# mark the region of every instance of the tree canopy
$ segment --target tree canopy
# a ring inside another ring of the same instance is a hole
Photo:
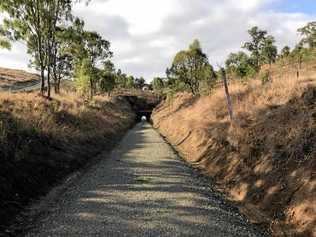
[[[173,78],[174,82],[178,81],[183,83],[193,94],[199,94],[200,84],[203,81],[212,80],[215,74],[212,66],[211,66],[205,53],[203,53],[199,40],[194,40],[187,50],[183,50],[177,53],[173,60],[172,66],[167,70],[168,74],[167,76]]]
[[[301,42],[304,44],[308,45],[309,48],[315,48],[316,46],[316,21],[314,21],[307,24],[307,25],[299,29],[298,30],[298,31],[301,35],[303,37]]]
[[[69,0],[50,0],[46,1],[40,0],[2,0],[0,3],[0,11],[7,13],[8,17],[4,19],[3,30],[6,34],[12,41],[16,41],[20,40],[25,42],[28,48],[28,52],[32,57],[32,64],[41,71],[42,86],[41,90],[44,94],[45,78],[45,72],[47,76],[48,96],[50,98],[50,73],[52,69],[53,61],[53,55],[52,53],[56,43],[56,32],[58,25],[71,18],[71,10],[73,1]]]

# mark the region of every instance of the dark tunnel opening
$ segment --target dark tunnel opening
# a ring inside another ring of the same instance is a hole
[[[147,122],[151,122],[151,116],[154,109],[160,102],[161,100],[158,96],[152,95],[151,97],[133,96],[124,96],[130,104],[136,115],[137,122],[141,122],[143,117],[146,117]]]
[[[136,118],[137,122],[139,122],[143,121],[143,117],[145,117],[147,122],[150,122],[151,121],[151,117],[152,111],[137,111],[136,114]]]

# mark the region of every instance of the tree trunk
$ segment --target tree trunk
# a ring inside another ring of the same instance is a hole
[[[38,37],[38,51],[40,52],[38,52],[40,64],[41,76],[41,95],[44,96],[45,90],[45,69],[43,56],[42,47],[42,42],[41,35],[39,32]]]
[[[59,94],[60,90],[59,92],[59,82],[60,84],[59,80],[59,76],[57,74],[56,65],[56,61],[54,60],[53,66],[53,70],[54,86],[54,90],[55,94]]]
[[[94,80],[90,79],[90,98],[92,101],[94,93],[93,92],[93,81]]]
[[[47,96],[49,100],[51,97],[51,85],[50,81],[51,71],[51,67],[49,64],[47,71]]]
[[[300,56],[299,55],[298,62],[296,75],[298,80],[300,76],[300,72],[302,65],[302,60]]]
[[[226,98],[227,100],[228,110],[231,121],[235,120],[234,119],[233,112],[232,103],[230,95],[228,86],[226,73],[224,68],[222,68],[220,69],[224,85]]]
[[[272,80],[271,73],[272,63],[270,62],[269,64],[268,77],[269,82],[273,81]]]
[[[194,96],[195,96],[195,92],[194,87],[192,83],[189,83],[189,86],[191,91],[193,95]]]
[[[45,90],[45,68],[43,52],[42,44],[43,44],[42,36],[41,31],[41,27],[40,10],[40,4],[39,0],[37,0],[34,14],[36,14],[36,28],[37,42],[38,58],[40,66],[41,84],[41,95],[44,96]]]
[[[45,92],[45,70],[43,66],[41,66],[41,95],[43,96]]]
[[[57,91],[58,95],[60,92],[60,85],[61,81],[61,77],[59,74],[57,81]]]

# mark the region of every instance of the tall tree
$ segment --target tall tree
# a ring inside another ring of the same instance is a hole
[[[155,92],[161,93],[163,91],[164,87],[164,82],[163,78],[157,77],[155,77],[152,82],[152,84],[151,82],[153,88]]]
[[[41,80],[41,91],[44,95],[45,81],[45,72],[47,72],[48,80],[48,96],[50,96],[50,72],[53,63],[51,53],[54,46],[56,28],[58,23],[64,19],[71,11],[72,1],[70,0],[50,0],[46,1],[42,0],[2,0],[0,3],[0,10],[7,13],[9,17],[4,20],[4,27],[8,34],[12,36],[11,39],[16,41],[21,40],[25,42],[28,48],[28,53],[31,54],[33,63],[40,70]]]
[[[116,81],[115,82],[116,76],[116,74],[114,64],[109,60],[107,60],[103,62],[102,61],[103,67],[100,71],[100,88],[102,92],[104,92],[108,93],[109,96],[115,87]]]
[[[225,63],[226,65],[227,72],[236,76],[240,78],[244,78],[245,77],[253,74],[254,70],[254,65],[253,65],[251,60],[248,55],[244,52],[241,51],[237,53],[231,53]]]
[[[62,79],[69,78],[71,77],[74,68],[73,61],[74,63],[73,56],[69,53],[68,49],[69,45],[68,38],[67,29],[59,26],[56,32],[56,40],[54,46],[52,50],[52,69],[54,84],[54,89],[56,94],[60,93],[60,84]]]
[[[296,45],[291,54],[292,57],[297,66],[296,68],[297,70],[297,78],[301,77],[300,76],[300,71],[302,67],[303,59],[305,52],[306,54],[306,50],[303,46],[303,42],[302,41]]]
[[[75,66],[80,68],[83,60],[89,60],[91,65],[93,69],[91,73],[97,74],[97,70],[94,69],[98,67],[107,62],[110,57],[112,56],[112,52],[110,50],[110,44],[108,40],[103,39],[101,35],[96,32],[90,31],[86,31],[84,28],[85,25],[83,21],[78,18],[76,18],[71,26],[67,29],[66,33],[68,40],[68,46],[66,51],[70,54],[73,60],[73,63]],[[96,89],[99,77],[97,75],[89,77],[89,83],[90,99],[95,95]]]
[[[173,78],[173,82],[175,83],[178,81],[183,83],[189,88],[191,92],[195,95],[199,93],[200,86],[200,82],[204,80],[210,80],[215,74],[213,68],[209,63],[207,56],[203,52],[201,48],[200,42],[198,40],[194,40],[187,50],[183,50],[177,53],[174,59],[171,67],[167,70],[168,78]]]
[[[93,81],[93,66],[91,62],[88,58],[83,58],[79,63],[78,61],[74,71],[75,81],[76,86],[79,91],[80,92],[84,95],[88,94],[91,90],[91,85],[90,83],[92,79]]]
[[[261,62],[269,64],[271,67],[271,64],[275,62],[278,52],[277,53],[277,48],[275,45],[275,40],[273,36],[268,36],[264,39],[262,47],[260,54],[261,54]]]
[[[281,51],[280,56],[282,58],[286,58],[290,55],[291,51],[291,50],[289,46],[284,46]]]
[[[131,89],[135,87],[135,80],[133,76],[128,76],[127,79],[126,84],[126,88]]]
[[[264,45],[266,37],[267,37],[267,31],[263,30],[260,30],[256,25],[249,30],[248,31],[249,34],[251,38],[251,41],[245,43],[242,47],[248,50],[251,54],[252,59],[256,70],[258,71],[259,70],[261,65],[260,64],[261,51]]]
[[[298,30],[298,31],[301,35],[303,37],[301,43],[304,44],[302,45],[307,44],[309,48],[315,48],[316,46],[316,21],[308,23],[306,26],[305,26],[299,29]]]
[[[135,87],[139,89],[142,89],[144,86],[146,82],[144,78],[142,77],[138,78],[136,78],[135,81]]]

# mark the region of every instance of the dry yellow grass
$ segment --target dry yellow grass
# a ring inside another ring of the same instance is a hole
[[[48,100],[35,93],[19,93],[15,94],[0,92],[0,155],[1,159],[0,180],[0,228],[8,222],[10,216],[15,214],[28,200],[45,192],[49,186],[69,173],[77,169],[86,163],[102,150],[110,149],[113,145],[134,123],[135,116],[128,103],[122,99],[98,96],[92,101],[86,101],[75,94],[65,94],[54,96],[52,100]]]
[[[153,117],[154,126],[175,145],[188,161],[200,168],[208,175],[212,176],[218,188],[226,193],[229,197],[240,205],[242,211],[254,222],[261,225],[270,230],[274,236],[316,236],[316,182],[314,174],[316,167],[316,122],[315,118],[316,110],[316,71],[312,63],[303,66],[301,77],[297,80],[295,69],[273,67],[273,81],[264,85],[258,79],[253,79],[246,84],[235,82],[231,83],[230,90],[232,97],[235,122],[231,123],[228,114],[224,89],[219,87],[209,96],[194,98],[188,93],[178,94],[172,102],[165,103],[155,110]]]
[[[5,68],[1,68],[0,66],[0,86],[9,86],[18,82],[24,82],[28,81],[39,80],[39,75],[33,73],[29,73],[25,71],[21,70],[11,69]]]

